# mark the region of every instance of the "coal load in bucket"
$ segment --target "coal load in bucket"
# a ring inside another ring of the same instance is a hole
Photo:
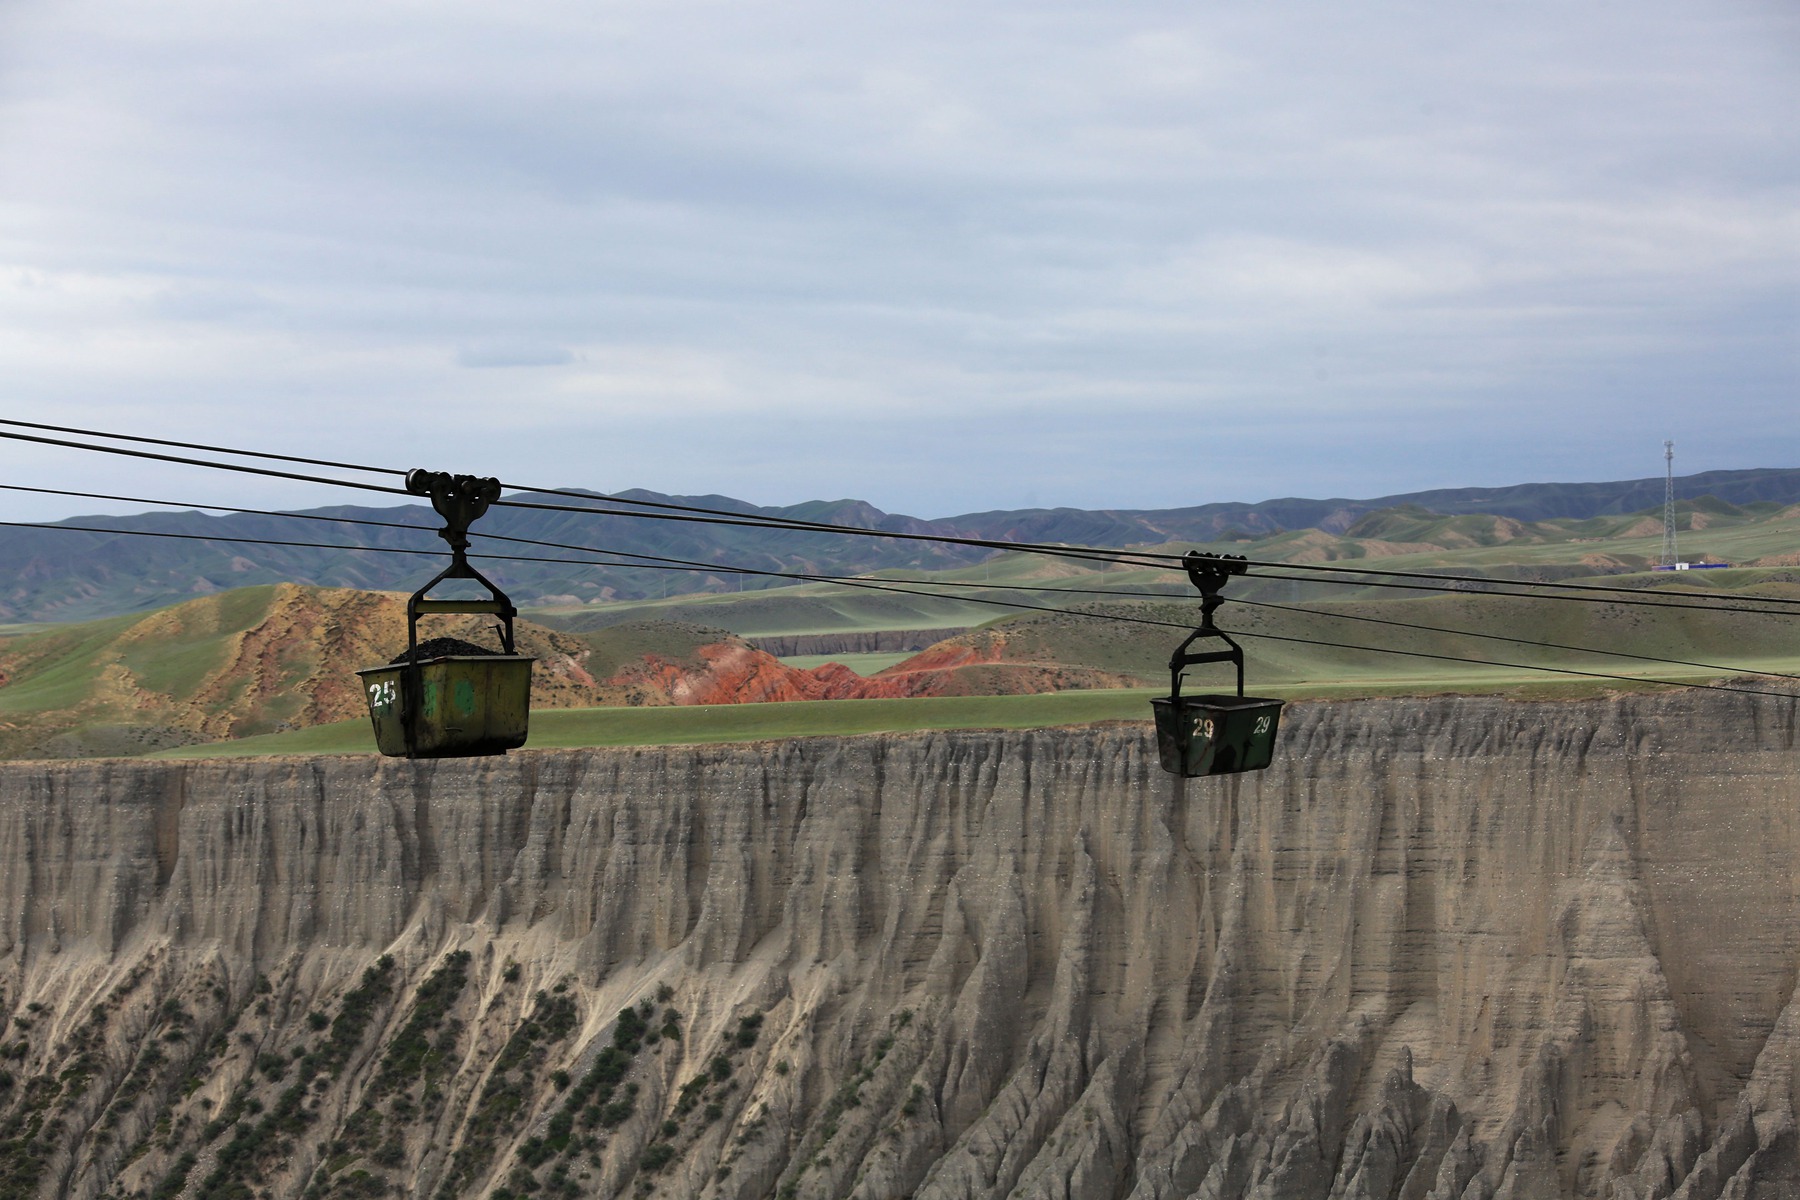
[[[413,661],[423,662],[433,659],[452,656],[496,656],[498,651],[459,638],[449,637],[438,637],[419,643],[416,648],[403,652],[389,661],[395,665]]]

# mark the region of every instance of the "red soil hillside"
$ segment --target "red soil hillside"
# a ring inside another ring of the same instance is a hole
[[[1021,647],[1009,629],[985,627],[945,640],[863,682],[878,688],[864,694],[888,696],[1031,694],[1065,690],[1119,688],[1140,686],[1145,682],[1130,675],[1057,661],[1038,647]]]
[[[830,699],[896,698],[924,696],[1026,694],[1060,690],[1136,686],[1141,682],[1131,677],[1054,663],[1006,661],[1006,635],[996,630],[978,630],[940,643],[867,679],[834,662],[810,670],[792,667],[729,634],[715,630],[719,640],[693,646],[681,659],[651,652],[604,679],[604,686],[625,689],[636,696],[629,703],[695,705]]]

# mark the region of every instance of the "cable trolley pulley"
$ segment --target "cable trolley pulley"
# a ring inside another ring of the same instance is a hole
[[[1246,558],[1189,551],[1182,560],[1191,581],[1202,594],[1202,624],[1177,647],[1170,658],[1171,690],[1169,697],[1152,699],[1162,769],[1186,778],[1264,770],[1271,762],[1283,700],[1244,696],[1244,655],[1239,645],[1214,623],[1214,612],[1224,602],[1220,592],[1230,577],[1246,573]],[[1184,667],[1211,662],[1231,662],[1236,666],[1237,695],[1213,694],[1181,695]],[[1190,652],[1189,648],[1198,640],[1220,640],[1230,649]]]
[[[507,595],[467,562],[468,529],[501,493],[498,479],[414,469],[406,475],[406,491],[429,498],[446,524],[438,533],[451,547],[452,563],[407,599],[408,651],[398,662],[356,671],[364,685],[379,750],[386,756],[425,758],[496,755],[524,744],[527,739],[532,658],[515,653],[514,624],[517,611]],[[421,658],[417,621],[422,614],[491,613],[499,617],[500,654],[444,653]],[[433,600],[427,594],[445,580],[471,580],[487,590],[488,599]]]

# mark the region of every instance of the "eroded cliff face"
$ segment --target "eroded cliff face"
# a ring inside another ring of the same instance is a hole
[[[1689,693],[1575,705],[1472,699],[1291,706],[1275,766],[1258,777],[1183,783],[1161,773],[1143,727],[807,740],[756,746],[521,753],[499,760],[415,764],[369,759],[13,764],[0,769],[0,1005],[12,1023],[1,1041],[0,1195],[830,1197],[1258,1198],[1788,1197],[1800,1195],[1794,1071],[1800,1050],[1796,714],[1790,701]]]

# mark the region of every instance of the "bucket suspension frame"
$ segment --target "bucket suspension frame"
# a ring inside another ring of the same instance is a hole
[[[1246,574],[1248,563],[1244,556],[1218,555],[1189,550],[1182,561],[1190,580],[1202,595],[1202,623],[1173,652],[1170,659],[1171,701],[1179,701],[1184,670],[1187,666],[1216,662],[1232,662],[1236,669],[1237,696],[1244,697],[1244,656],[1241,647],[1214,623],[1214,613],[1225,602],[1220,592],[1231,577]],[[1197,640],[1220,640],[1230,649],[1189,653],[1189,649]]]
[[[493,613],[502,621],[497,628],[505,655],[514,655],[514,621],[518,612],[508,596],[467,561],[469,525],[485,514],[492,502],[500,497],[501,485],[497,479],[415,469],[406,474],[405,486],[408,493],[429,497],[436,512],[447,522],[438,532],[451,548],[451,564],[410,596],[408,606],[409,662],[417,647],[417,617],[427,613]],[[444,581],[457,579],[472,580],[488,590],[488,600],[428,600],[427,593]]]
[[[429,497],[436,512],[446,521],[438,533],[450,546],[452,563],[409,597],[407,605],[408,653],[402,679],[402,718],[406,739],[407,758],[417,757],[416,717],[423,704],[422,668],[418,660],[417,624],[422,614],[494,613],[500,620],[496,627],[504,655],[515,655],[514,622],[518,612],[508,596],[468,562],[469,526],[483,515],[502,492],[498,479],[417,469],[409,471],[404,483],[408,493]],[[471,580],[489,592],[489,599],[435,600],[427,597],[431,590],[447,580]]]

